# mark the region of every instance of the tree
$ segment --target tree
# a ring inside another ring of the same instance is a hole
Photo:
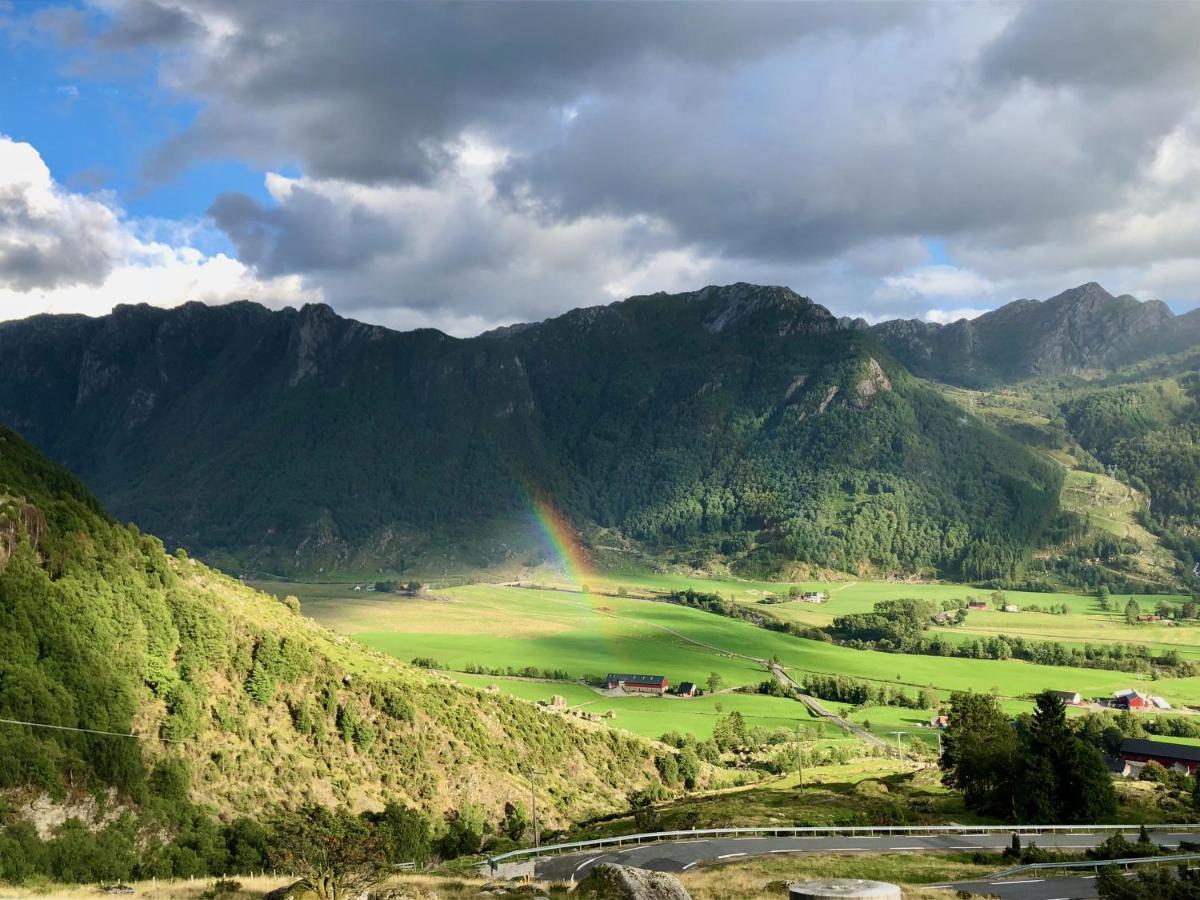
[[[680,750],[678,758],[678,769],[685,788],[691,790],[697,786],[701,770],[700,760],[695,750],[691,746],[686,746]]]
[[[412,862],[420,866],[428,862],[432,852],[432,836],[429,818],[422,812],[393,801],[388,803],[381,812],[367,813],[366,817],[382,840],[387,860],[391,864]]]
[[[505,834],[514,841],[519,841],[530,825],[530,817],[523,803],[518,801],[506,803],[503,827]]]
[[[924,709],[937,709],[940,703],[940,696],[938,690],[928,685],[922,688],[921,695],[921,704]]]
[[[1128,624],[1137,624],[1140,613],[1140,605],[1131,597],[1125,607],[1124,613],[1125,619]]]
[[[948,726],[943,736],[943,749],[939,761],[943,783],[962,792],[967,806],[972,809],[1007,816],[1013,815],[1012,773],[1017,742],[1012,726],[995,698],[971,692],[954,692],[951,697]]]
[[[710,673],[706,681],[706,683],[709,693],[715,693],[720,690],[724,683],[723,677],[715,671]]]
[[[272,866],[295,874],[302,885],[322,900],[339,900],[360,895],[381,883],[388,875],[387,856],[383,840],[368,822],[344,808],[334,810],[312,803],[293,813],[283,813],[274,824],[270,857]]]

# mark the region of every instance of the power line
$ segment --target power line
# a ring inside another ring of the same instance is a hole
[[[155,741],[180,744],[190,743],[189,741],[129,733],[125,733],[33,722],[0,718],[0,724],[6,724],[63,731],[125,738],[130,739]]]

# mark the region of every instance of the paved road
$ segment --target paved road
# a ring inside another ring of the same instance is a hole
[[[1097,875],[1082,875],[1017,878],[1005,880],[988,880],[939,885],[955,891],[966,891],[990,897],[999,897],[1005,900],[1091,900],[1098,897],[1096,882]],[[1127,877],[1134,877],[1135,873],[1122,873]]]
[[[768,837],[697,839],[638,845],[543,858],[536,863],[536,877],[549,880],[581,880],[597,863],[608,862],[667,872],[686,871],[700,864],[727,862],[754,856],[846,852],[872,853],[895,852],[967,852],[981,850],[997,851],[1009,846],[1011,838],[1006,832],[970,835],[899,835],[876,837]],[[1032,876],[1004,883],[983,882],[990,893],[1022,900],[1045,900],[1049,898],[1094,897],[1093,880],[1084,878],[1036,879]],[[1107,838],[1107,834],[1081,833],[1077,834],[1022,834],[1022,844],[1036,842],[1040,847],[1076,850],[1092,847]],[[1196,840],[1195,833],[1152,833],[1153,841],[1173,848],[1182,840]],[[1051,884],[1060,885],[1066,893],[1049,889]],[[1091,892],[1070,893],[1087,889]]]

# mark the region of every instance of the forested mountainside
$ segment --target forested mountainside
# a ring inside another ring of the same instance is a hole
[[[392,800],[438,814],[472,803],[498,822],[505,802],[528,794],[519,767],[533,765],[542,772],[540,805],[557,821],[625,807],[627,795],[655,779],[653,746],[610,728],[592,727],[503,696],[470,689],[372,653],[298,615],[298,603],[280,603],[178,553],[169,557],[157,539],[113,522],[72,474],[46,460],[10,430],[0,427],[0,718],[77,729],[144,736],[145,740],[0,723],[0,793],[8,820],[26,815],[30,801],[47,795],[74,812],[96,808],[89,796],[107,797],[97,813],[113,815],[122,807],[151,809],[165,801],[192,801],[219,813],[265,815],[273,805],[313,802],[377,808]]]
[[[1085,284],[1044,301],[1018,300],[975,318],[944,325],[916,320],[892,320],[868,327],[914,374],[948,383],[970,387],[985,387],[1030,377],[1118,368],[1155,355],[1180,351],[1200,342],[1200,309],[1178,317],[1160,300],[1142,302],[1128,295],[1114,297],[1096,283]]]
[[[273,312],[251,303],[176,308],[121,307],[104,318],[40,317],[0,326],[0,418],[86,479],[114,513],[210,559],[273,572],[413,567],[439,542],[467,547],[462,563],[485,565],[512,553],[513,541],[493,541],[499,525],[528,527],[530,498],[550,503],[577,528],[655,552],[680,550],[693,565],[727,562],[747,572],[787,565],[901,571],[934,569],[968,578],[1006,577],[1019,565],[1057,510],[1060,470],[978,421],[908,374],[871,333],[845,328],[825,309],[786,289],[737,284],[678,295],[655,294],[459,341],[432,330],[400,333],[347,321],[323,305]]]

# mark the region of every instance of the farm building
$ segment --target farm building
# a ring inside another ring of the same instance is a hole
[[[803,602],[816,603],[818,604],[826,602],[829,598],[825,592],[817,591],[813,592],[803,592],[798,599]]]
[[[1115,693],[1111,706],[1122,709],[1137,710],[1144,710],[1156,707],[1152,698],[1133,689],[1125,689]]]
[[[686,681],[680,683],[676,690],[676,695],[684,697],[694,697],[697,692],[697,687],[695,683]]]
[[[1137,775],[1147,762],[1152,761],[1188,774],[1194,774],[1200,767],[1200,746],[1181,744],[1171,742],[1130,738],[1122,741],[1119,751],[1120,758],[1127,763],[1132,774]]]
[[[968,609],[975,610],[985,610],[989,607],[985,600],[975,599],[968,600]]]
[[[929,726],[940,730],[944,730],[949,727],[949,717],[946,715],[936,715],[930,719]]]
[[[1011,613],[1020,612],[1020,607],[1015,604],[1004,604],[1003,611]]]
[[[1155,622],[1162,621],[1162,617],[1156,614],[1140,614],[1136,617],[1138,622]]]
[[[609,673],[606,680],[608,689],[612,690],[619,688],[628,693],[643,693],[661,695],[665,693],[669,685],[668,679],[664,676],[658,675],[626,674],[615,674]]]
[[[1066,705],[1080,705],[1084,702],[1080,692],[1073,692],[1052,690],[1047,692]]]

